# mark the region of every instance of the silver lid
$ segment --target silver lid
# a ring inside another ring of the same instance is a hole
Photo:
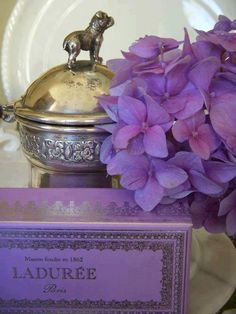
[[[111,122],[104,110],[98,104],[97,97],[109,93],[110,81],[113,75],[105,66],[89,61],[77,61],[73,70],[69,70],[67,65],[61,65],[53,68],[37,79],[27,90],[21,101],[16,103],[15,108],[16,115],[29,120],[51,124],[76,125],[91,125]]]

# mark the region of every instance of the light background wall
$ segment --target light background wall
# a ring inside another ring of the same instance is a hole
[[[18,0],[0,0],[0,50],[1,50],[3,35],[6,24],[9,16],[13,8],[17,1]],[[0,77],[0,103],[5,103],[6,101],[5,97],[4,97],[2,85],[1,76]]]

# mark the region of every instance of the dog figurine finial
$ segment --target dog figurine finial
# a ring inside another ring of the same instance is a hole
[[[103,41],[103,32],[114,24],[114,18],[110,17],[104,12],[98,11],[91,20],[89,26],[85,30],[73,32],[66,36],[63,43],[63,48],[67,51],[69,55],[67,64],[69,69],[72,69],[76,64],[76,59],[79,54],[81,50],[90,51],[90,60],[93,62],[102,63],[102,59],[99,55],[100,48]]]

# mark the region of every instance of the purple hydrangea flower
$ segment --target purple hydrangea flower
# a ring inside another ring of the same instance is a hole
[[[167,190],[176,188],[186,181],[188,177],[187,173],[182,169],[166,161],[154,158],[149,158],[144,155],[139,156],[130,154],[126,151],[121,151],[112,159],[107,168],[108,173],[111,175],[120,175],[121,179],[120,181],[121,185],[127,189],[135,191],[135,199],[138,205],[140,205],[144,210],[149,211],[153,209],[158,204],[159,204],[165,195]]]
[[[226,216],[221,216],[221,218],[218,214],[219,210],[219,205],[220,203],[218,198],[214,198],[200,194],[198,194],[197,197],[195,195],[195,200],[191,203],[190,211],[192,215],[192,219],[194,228],[200,228],[204,226],[208,232],[219,233],[225,232],[226,230],[225,224],[226,220]]]
[[[132,44],[130,48],[129,47],[130,52],[140,57],[145,58],[151,58],[155,57],[164,52],[167,51],[177,48],[179,45],[178,41],[174,39],[168,38],[161,38],[157,36],[145,36],[144,38],[140,38],[139,40]]]
[[[176,140],[180,142],[188,141],[192,151],[198,155],[203,159],[209,159],[211,153],[218,147],[220,143],[214,131],[210,124],[205,123],[205,115],[203,111],[199,111],[199,112],[192,116],[192,117],[185,120],[179,120],[173,125],[172,129],[173,135]]]
[[[211,98],[210,103],[210,117],[212,125],[215,131],[225,142],[230,151],[234,154],[236,154],[236,128],[235,130],[236,108],[235,104],[236,102],[236,87],[231,83],[223,81],[217,83],[214,89],[214,93]]]
[[[161,104],[166,111],[174,117],[178,119],[184,119],[189,117],[193,114],[200,110],[203,106],[204,100],[200,92],[196,86],[190,81],[188,76],[190,70],[192,66],[192,62],[191,56],[187,55],[171,62],[165,65],[165,73],[156,75],[153,74],[146,77],[148,84],[149,88],[154,95],[155,99]]]
[[[154,73],[155,74],[162,73],[164,72],[163,65],[158,58],[150,59],[142,58],[132,53],[123,52],[125,59],[113,59],[108,61],[107,64],[108,68],[116,74],[111,81],[111,90],[112,94],[122,92],[127,83],[132,79],[136,77]]]
[[[230,52],[235,52],[236,50],[236,33],[230,33],[226,31],[221,31],[216,30],[213,32],[206,32],[198,30],[197,31],[198,35],[199,33],[199,39],[202,40],[208,41],[221,48],[226,50]]]
[[[209,232],[221,232],[226,230],[230,234],[236,234],[236,192],[236,134],[234,125],[236,120],[236,57],[236,20],[232,21],[224,16],[220,16],[214,28],[207,32],[197,30],[198,36],[196,42],[191,43],[186,28],[183,43],[172,39],[155,36],[147,36],[132,44],[128,52],[123,52],[123,59],[110,60],[107,65],[115,74],[111,82],[110,95],[99,97],[99,102],[114,124],[100,126],[111,134],[102,144],[100,157],[102,162],[107,164],[107,172],[111,175],[119,175],[122,186],[133,191],[136,202],[146,211],[152,210],[158,203],[167,204],[186,197],[190,205],[194,226],[199,227],[204,226]]]
[[[228,32],[232,30],[235,30],[236,28],[236,20],[232,21],[227,17],[222,15],[220,15],[219,18],[219,20],[215,25],[213,29],[213,31],[223,31]]]
[[[139,153],[147,152],[150,156],[159,157],[167,157],[168,154],[165,131],[170,127],[170,117],[166,111],[148,95],[144,96],[145,103],[135,98],[128,96],[122,96],[119,98],[118,105],[118,112],[119,118],[126,124],[118,130],[115,135],[113,141],[115,148],[120,149],[124,149],[131,148],[132,142],[135,141],[135,146],[140,146]]]
[[[178,152],[173,158],[169,159],[170,163],[184,170],[188,173],[188,177],[193,190],[198,191],[204,194],[211,195],[217,195],[221,194],[224,190],[224,185],[221,184],[221,182],[217,182],[209,178],[204,168],[203,163],[200,157],[193,153],[189,152]]]

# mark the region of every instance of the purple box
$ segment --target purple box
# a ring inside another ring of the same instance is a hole
[[[191,224],[187,204],[183,201],[170,205],[161,205],[151,212],[147,213],[141,210],[135,203],[131,192],[117,189],[0,189],[0,313],[31,313],[82,313],[97,314],[148,313],[159,314],[163,313],[182,314],[187,313],[187,301],[189,262],[191,235]]]

